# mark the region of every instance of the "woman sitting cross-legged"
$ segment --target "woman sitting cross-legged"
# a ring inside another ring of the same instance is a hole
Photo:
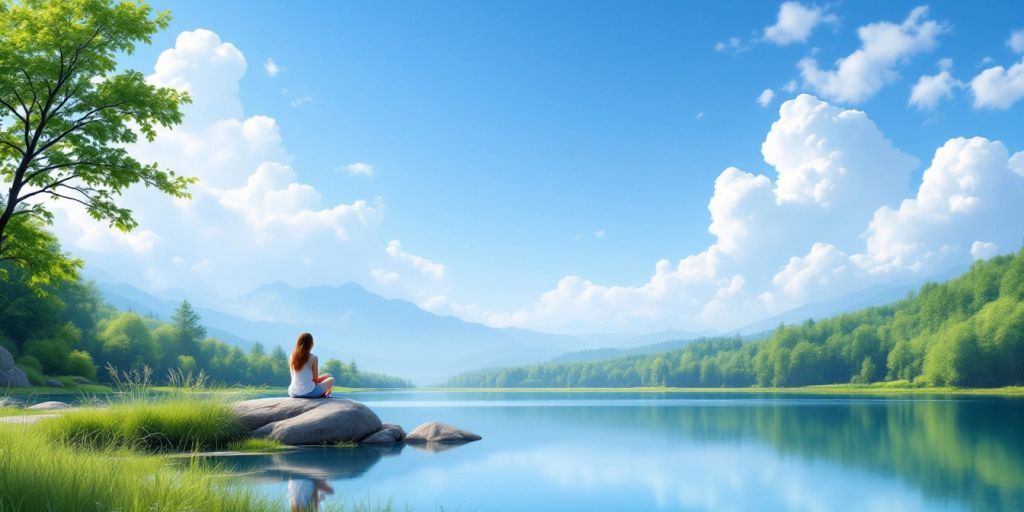
[[[318,370],[318,357],[310,352],[314,344],[312,335],[308,333],[303,333],[298,336],[295,348],[290,358],[291,383],[288,389],[289,396],[297,398],[329,398],[334,384],[334,379],[328,374],[319,375]]]

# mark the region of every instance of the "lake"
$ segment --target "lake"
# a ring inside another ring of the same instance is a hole
[[[412,447],[306,448],[280,454],[216,458],[219,462],[286,506],[322,499],[324,504],[392,502],[398,509],[460,511],[786,510],[900,510],[1024,510],[1024,400],[1018,398],[917,396],[897,398],[792,396],[766,394],[483,392],[400,391],[350,394],[373,408],[383,420],[409,429],[435,419],[481,434],[484,440],[434,452]]]

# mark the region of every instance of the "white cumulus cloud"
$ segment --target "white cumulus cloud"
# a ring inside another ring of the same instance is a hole
[[[1007,69],[1002,66],[996,66],[985,69],[972,79],[970,85],[974,98],[974,107],[981,109],[1000,109],[1005,110],[1011,107],[1024,97],[1024,58],[1019,62],[1012,65]]]
[[[801,74],[806,84],[825,97],[838,101],[856,103],[866,100],[879,91],[883,86],[896,80],[900,76],[895,68],[915,55],[932,50],[937,44],[938,36],[949,30],[945,24],[928,18],[928,8],[916,7],[902,23],[878,22],[859,27],[858,31],[861,47],[849,55],[838,60],[832,70],[820,69],[817,60],[811,57],[804,58],[799,63]]]
[[[833,14],[825,12],[822,8],[815,6],[808,7],[798,2],[790,1],[782,3],[778,13],[777,22],[773,25],[765,28],[763,32],[763,38],[767,41],[780,45],[786,45],[796,42],[806,42],[815,27],[823,23],[836,23],[839,19]]]
[[[153,290],[171,286],[222,294],[240,293],[265,282],[278,280],[302,285],[364,278],[378,264],[368,255],[381,253],[377,230],[383,207],[361,199],[346,203],[329,202],[321,191],[301,178],[300,172],[293,167],[275,119],[262,115],[246,116],[239,94],[239,83],[247,69],[243,52],[208,29],[181,32],[173,47],[160,53],[148,82],[188,90],[194,102],[184,107],[185,123],[172,129],[159,129],[155,142],[139,142],[128,150],[142,162],[158,162],[161,166],[200,179],[191,189],[192,200],[175,200],[146,188],[130,189],[123,197],[124,204],[133,210],[141,228],[125,235],[95,222],[69,207],[62,206],[54,227],[68,249],[100,268],[105,269],[132,283]]]
[[[784,102],[762,146],[763,159],[775,169],[774,178],[729,167],[718,176],[709,206],[714,244],[675,263],[659,260],[649,281],[634,285],[605,285],[580,276],[567,276],[529,305],[506,313],[473,311],[474,316],[494,326],[519,326],[558,332],[647,331],[674,328],[734,328],[807,303],[827,300],[893,279],[922,279],[955,266],[1017,246],[1024,228],[1004,220],[1023,218],[1024,152],[1011,157],[1003,144],[983,139],[952,139],[937,151],[915,195],[909,182],[918,160],[896,149],[864,112],[838,108],[807,94]],[[442,311],[453,311],[446,302],[431,304]]]
[[[766,107],[771,104],[775,96],[773,89],[768,88],[761,92],[757,99],[757,103],[762,107]]]
[[[963,85],[951,75],[952,59],[943,59],[938,63],[941,70],[938,74],[921,76],[912,88],[909,104],[920,110],[934,110],[942,99],[952,99],[954,89]]]

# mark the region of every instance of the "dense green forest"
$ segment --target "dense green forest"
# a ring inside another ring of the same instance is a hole
[[[471,372],[451,378],[447,385],[454,387],[626,387],[649,386],[696,387],[777,387],[886,381],[904,381],[921,385],[978,387],[1024,385],[1024,249],[1016,254],[976,262],[968,272],[958,278],[942,284],[929,283],[900,302],[797,325],[780,326],[766,339],[745,343],[738,338],[705,339],[671,352],[581,363],[547,364]]]
[[[268,352],[264,345],[256,342],[247,352],[208,336],[199,316],[186,301],[181,304],[170,322],[119,311],[104,303],[94,286],[75,279],[42,288],[30,286],[22,270],[8,266],[8,279],[0,279],[0,345],[11,353],[34,385],[43,385],[49,376],[81,376],[93,381],[110,378],[103,369],[109,365],[122,371],[146,366],[152,369],[156,378],[161,379],[171,370],[196,373],[202,369],[209,377],[209,381],[221,385],[261,385],[284,386],[289,382],[288,355],[280,345]],[[355,362],[347,363],[332,358],[323,364],[320,371],[333,374],[339,387],[410,387],[411,383],[395,377],[360,371]]]

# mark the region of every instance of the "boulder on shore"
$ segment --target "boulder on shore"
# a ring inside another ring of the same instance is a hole
[[[31,385],[24,371],[16,366],[13,356],[4,348],[0,345],[0,389],[19,387],[30,387]]]
[[[289,445],[331,444],[341,442],[357,442],[381,430],[382,424],[377,415],[363,404],[352,400],[333,398],[323,399],[283,398],[266,398],[236,402],[232,407],[243,427],[249,430],[252,436],[274,440]]]
[[[401,426],[393,424],[383,424],[381,430],[363,439],[360,444],[381,445],[392,445],[402,442],[407,435]]]
[[[80,376],[73,376],[72,379],[74,383],[81,385],[90,384],[93,382],[88,379],[84,377]]]
[[[481,436],[471,432],[463,430],[453,426],[438,422],[431,422],[420,425],[416,428],[405,437],[404,441],[407,443],[462,443],[480,440]]]
[[[63,388],[64,384],[60,381],[56,379],[49,379],[45,381],[45,385],[48,387]]]
[[[69,404],[63,402],[57,401],[49,401],[26,407],[26,409],[33,410],[54,410],[67,409],[71,407]]]

